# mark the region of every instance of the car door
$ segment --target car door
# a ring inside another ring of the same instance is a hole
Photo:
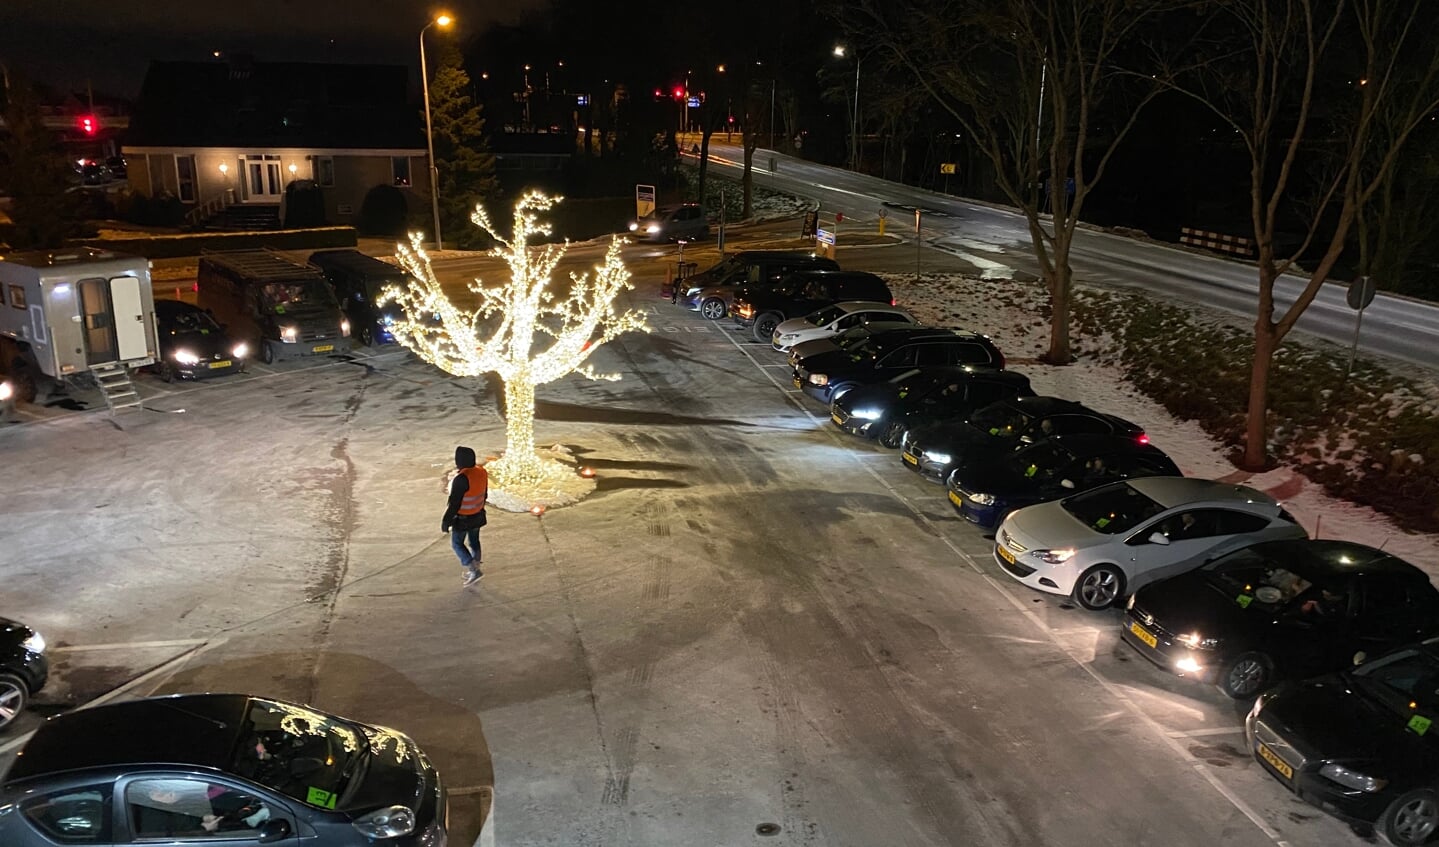
[[[222,843],[227,847],[258,847],[262,844],[296,845],[297,820],[291,807],[268,792],[245,782],[218,777],[202,777],[181,773],[147,773],[119,781],[118,787],[119,802],[123,811],[119,823],[134,841],[163,842],[167,845],[193,845]]]
[[[1436,622],[1432,591],[1418,590],[1428,586],[1413,585],[1414,581],[1395,574],[1367,574],[1359,583],[1362,595],[1354,624],[1354,633],[1363,650],[1370,656],[1432,633]]]
[[[880,379],[889,374],[896,374],[903,370],[914,367],[918,352],[918,345],[912,344],[907,344],[892,351],[875,363],[874,367],[877,374],[874,378]]]
[[[0,842],[6,844],[38,844],[45,843],[97,845],[103,847],[116,843],[113,802],[116,784],[112,780],[48,791],[42,789],[19,803],[20,814],[16,816],[0,816]],[[45,842],[24,837],[19,830],[22,825],[43,835]]]
[[[1131,582],[1130,589],[1189,571],[1216,557],[1209,554],[1220,540],[1220,510],[1193,508],[1167,512],[1144,523],[1123,541]]]
[[[1312,585],[1286,606],[1281,615],[1279,632],[1282,637],[1273,645],[1273,655],[1284,675],[1293,678],[1327,673],[1349,666],[1355,653],[1362,649],[1357,633],[1357,626],[1362,614],[1360,589],[1351,581],[1336,581],[1328,584]],[[1320,613],[1309,608],[1311,601],[1317,601],[1327,589],[1340,597],[1330,613]]]

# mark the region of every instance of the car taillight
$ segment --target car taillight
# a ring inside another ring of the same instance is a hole
[[[897,299],[892,297],[890,305],[893,307],[897,307]]]
[[[1137,442],[1142,445],[1146,445],[1150,442],[1148,436],[1144,433],[1140,433],[1137,437]]]

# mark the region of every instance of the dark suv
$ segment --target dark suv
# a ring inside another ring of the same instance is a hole
[[[839,265],[832,259],[816,255],[811,252],[752,250],[736,253],[697,275],[676,283],[671,294],[672,300],[693,311],[699,311],[706,319],[717,320],[727,315],[735,294],[740,286],[757,286],[775,284],[796,271],[807,270],[839,270]]]
[[[794,384],[807,394],[827,404],[851,388],[886,381],[913,369],[960,365],[983,366],[1002,369],[1005,363],[1003,355],[987,336],[968,331],[938,328],[895,329],[875,335],[848,347],[801,358],[794,363]]]
[[[31,695],[40,690],[46,682],[49,668],[46,656],[44,639],[33,630],[22,624],[0,617],[0,730],[4,730],[24,709]]]
[[[353,250],[329,250],[311,253],[309,264],[319,269],[332,286],[343,310],[350,322],[354,338],[365,346],[394,343],[391,327],[402,314],[399,305],[392,303],[379,307],[377,301],[385,287],[405,288],[409,280],[408,274],[401,268]]]
[[[802,316],[822,307],[842,301],[870,301],[896,305],[893,296],[885,282],[873,274],[855,271],[822,271],[812,270],[794,273],[775,285],[761,288],[749,288],[736,293],[732,309],[735,323],[742,327],[751,328],[755,340],[768,343],[779,323],[789,318]]]

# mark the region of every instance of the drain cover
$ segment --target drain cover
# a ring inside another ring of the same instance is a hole
[[[781,833],[781,826],[775,823],[767,822],[759,824],[756,828],[757,834],[763,836],[772,836]]]

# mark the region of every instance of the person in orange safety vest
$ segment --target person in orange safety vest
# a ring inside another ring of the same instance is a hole
[[[480,566],[481,562],[480,528],[487,524],[485,505],[487,501],[488,475],[484,468],[476,465],[475,450],[459,445],[455,452],[455,463],[458,471],[451,484],[447,507],[442,522],[442,532],[450,532],[452,548],[465,572],[462,585],[471,586],[483,576]]]

